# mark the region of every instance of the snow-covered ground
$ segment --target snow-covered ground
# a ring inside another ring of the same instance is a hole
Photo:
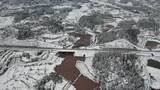
[[[55,56],[55,53],[52,53],[48,56],[45,54],[49,52],[44,52],[43,59],[42,61],[34,62],[26,64],[27,63],[18,62],[13,65],[11,65],[5,74],[0,77],[0,90],[6,90],[4,89],[15,90],[36,90],[32,87],[36,82],[37,81],[32,78],[40,79],[47,73],[54,71],[53,68],[62,61],[62,59]],[[84,3],[79,3],[81,7],[81,8],[78,9],[73,7],[71,3],[67,4],[58,5],[51,7],[54,9],[61,9],[70,8],[74,9],[61,21],[65,24],[65,22],[71,24],[76,23],[82,16],[89,15],[94,12],[107,13],[113,15],[114,18],[113,21],[108,20],[108,23],[106,19],[105,25],[112,25],[116,28],[118,24],[122,21],[127,20],[132,20],[132,19],[136,22],[138,22],[142,17],[143,19],[143,15],[130,12],[130,10],[126,10],[119,6],[129,7],[133,6],[133,0],[125,4],[120,3],[120,0],[89,0],[92,2]],[[74,41],[79,40],[76,38],[74,38],[68,35],[67,32],[52,34],[54,33],[48,33],[41,35],[38,39],[18,40],[15,38],[11,37],[3,39],[0,40],[0,45],[6,45],[27,46],[32,46],[56,48],[70,48],[74,45]],[[160,42],[157,38],[157,40],[151,38],[155,38],[154,32],[149,30],[145,30],[145,31],[140,29],[141,33],[139,34],[138,41],[139,41],[138,46],[135,45],[125,39],[119,39],[99,45],[96,42],[97,35],[94,31],[94,30],[89,29],[85,31],[85,32],[91,35],[92,35],[91,41],[94,41],[93,42],[90,46],[86,47],[80,47],[80,49],[93,49],[114,48],[123,48],[143,50],[148,50],[144,47],[147,40],[156,41]],[[75,56],[83,56],[84,53],[87,57],[85,62],[77,62],[77,68],[79,68],[82,73],[91,79],[93,79],[94,73],[94,71],[92,67],[92,61],[93,57],[96,52],[92,51],[81,50],[79,51],[75,51]],[[152,85],[152,87],[156,88],[160,88],[160,70],[151,67],[147,67],[148,71],[157,79]],[[0,29],[5,27],[14,25],[14,18],[11,16],[7,17],[0,17]],[[160,54],[159,52],[153,52],[154,56],[152,56],[151,52],[141,52],[138,54],[142,56],[141,60],[154,59],[155,59],[160,62],[159,58]],[[17,56],[22,55],[22,52],[18,53],[13,53],[14,55],[3,56],[3,54],[0,58],[0,65],[7,64],[7,61],[13,56]],[[57,84],[56,86],[56,90],[62,90],[62,87],[68,82],[64,80],[62,84]],[[26,7],[27,9],[27,6],[19,6],[17,7],[13,5],[14,6],[8,6],[9,9],[20,9],[20,11],[22,7]],[[19,24],[27,23],[32,22],[32,20],[30,21],[28,17],[27,19],[22,20]],[[103,33],[101,29],[102,29],[101,25],[97,25],[96,31],[100,33]],[[39,26],[31,29],[31,30],[36,31],[40,30],[44,26]],[[32,60],[28,60],[25,56],[24,58],[23,56],[22,61],[26,62]],[[72,86],[68,89],[70,90],[74,90],[76,89]],[[8,51],[10,53],[7,53],[11,55],[13,51]],[[47,17],[52,17],[52,15],[47,15],[49,16]],[[51,65],[47,65],[47,63],[51,63]],[[160,49],[155,49],[154,51],[159,50],[160,50]],[[67,28],[73,28],[73,26],[69,27]],[[115,2],[113,3],[107,3],[109,2]],[[1,34],[4,32],[2,31],[0,33]],[[0,0],[0,5],[2,4]],[[36,21],[37,20],[33,20],[33,22]],[[35,54],[30,52],[29,52],[31,54]],[[44,71],[47,70],[47,72]],[[37,57],[32,57],[35,58]],[[27,84],[28,86],[25,85]]]
[[[13,22],[14,18],[12,17],[0,17],[0,28],[3,28],[13,24]]]
[[[90,4],[86,3],[85,4],[84,3],[80,9],[75,9],[69,13],[70,14],[66,17],[65,21],[72,23],[73,23],[77,22],[80,18],[81,17],[85,15],[88,15],[90,13],[89,10],[90,12],[89,5]],[[84,12],[85,12],[85,13],[84,14]]]
[[[67,35],[68,34],[64,34],[60,33],[61,34],[43,34],[41,37],[47,38],[54,39]]]
[[[22,61],[24,62],[18,61],[14,63],[13,63],[3,75],[1,75],[0,80],[0,84],[1,88],[0,90],[6,90],[4,89],[15,90],[13,89],[20,90],[35,90],[35,86],[39,80],[44,76],[47,75],[52,72],[55,72],[54,69],[57,65],[61,64],[61,63],[63,60],[63,58],[60,58],[56,56],[57,51],[43,51],[43,53],[38,57],[43,58],[43,60],[31,62],[27,57],[26,59],[25,57],[25,61],[23,57],[22,57]],[[94,74],[95,76],[92,66],[92,60],[95,53],[96,52],[90,52],[76,51],[75,54],[77,56],[83,56],[85,53],[86,57],[86,61],[84,62],[78,61],[76,66],[84,75],[93,80],[94,80]],[[9,50],[0,57],[4,60],[0,62],[0,63],[7,62],[5,61],[7,58],[7,61],[9,57],[7,54],[13,54],[9,56],[12,57],[17,56],[22,56],[23,53],[29,53],[31,56],[31,58],[34,58],[37,52],[38,51],[21,51],[17,52],[11,51],[15,53],[13,53]],[[64,79],[63,78],[63,82],[59,84],[56,84],[55,90],[63,90],[63,87],[69,82]],[[76,90],[73,86],[72,84],[67,90]],[[24,63],[27,62],[29,63]],[[8,53],[9,51],[10,53]],[[28,62],[29,60],[30,62]]]
[[[155,68],[151,67],[147,67],[148,72],[152,74],[150,75],[153,76],[155,80],[152,81],[151,83],[153,84],[150,86],[158,90],[160,89],[160,69]]]
[[[35,38],[31,39],[19,40],[12,36],[9,37],[4,39],[0,39],[0,43],[1,41],[0,45],[3,46],[7,45],[20,46],[30,46],[41,47],[56,48],[71,48],[75,45],[73,44],[80,38],[76,38],[71,36],[66,33],[58,33],[54,34],[48,33],[46,34],[44,34],[38,37],[40,38],[36,39],[33,39]]]
[[[14,38],[7,38],[9,39],[1,40],[0,41],[1,42],[0,45],[7,45],[20,46],[33,46],[46,47],[58,47],[56,48],[60,47],[58,45],[56,46],[53,44],[47,43],[40,41],[32,39],[33,40],[29,39],[31,40],[18,40]]]
[[[50,72],[54,72],[54,67],[57,67],[55,66],[61,64],[62,60],[61,58],[57,58],[55,55],[55,52],[52,52],[47,58],[46,60],[34,62],[28,63],[23,63],[21,62],[13,64],[13,66],[8,69],[5,73],[6,74],[1,75],[0,80],[1,80],[0,82],[0,86],[1,86],[0,90],[7,90],[5,89],[12,90],[35,90],[34,85],[36,85],[38,80],[39,80],[44,76],[50,73]],[[60,89],[55,89],[58,90]]]
[[[88,77],[89,79],[94,80],[94,73],[90,71],[90,70],[87,65],[83,62],[82,61],[78,61],[76,64],[76,66],[84,76]],[[90,65],[90,67],[91,67],[91,66]]]
[[[137,46],[129,42],[128,40],[124,39],[118,39],[116,40],[115,40],[111,42],[105,43],[101,45],[100,44],[101,48],[126,48],[130,49],[139,48]]]

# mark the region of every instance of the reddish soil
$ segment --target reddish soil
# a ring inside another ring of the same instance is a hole
[[[146,48],[151,49],[157,48],[158,45],[160,45],[160,43],[155,41],[147,41],[147,43],[145,45]]]
[[[76,61],[76,57],[73,56],[75,55],[69,55],[65,57],[61,65],[60,65],[55,68],[55,70],[58,74],[62,76],[66,79],[70,81],[72,81],[73,86],[77,89],[75,90],[100,90],[99,83],[96,82],[88,78],[83,75],[81,75],[80,71],[75,67],[77,59]],[[80,74],[80,78],[79,76]]]
[[[91,39],[91,35],[89,34],[82,34],[74,32],[68,34],[75,37],[80,37],[80,38],[75,44],[73,47],[73,48],[77,48],[83,46],[89,46],[91,42],[90,39]]]

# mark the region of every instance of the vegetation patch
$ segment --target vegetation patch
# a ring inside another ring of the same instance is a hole
[[[113,53],[98,53],[94,56],[93,61],[93,68],[95,69],[97,78],[99,78],[101,82],[101,86],[102,90],[145,90],[145,87],[144,80],[140,75],[140,74],[142,71],[142,70],[138,56],[137,56],[133,54],[129,54]]]

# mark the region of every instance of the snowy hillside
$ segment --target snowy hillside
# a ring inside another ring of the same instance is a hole
[[[134,49],[138,47],[135,45],[134,45],[128,41],[124,39],[120,39],[118,40],[117,40],[103,44],[102,43],[101,47],[106,48],[116,48],[114,47],[119,48],[125,48]]]
[[[160,38],[160,0],[1,0],[0,3],[0,71],[0,90],[64,90],[65,87],[68,90],[76,90],[73,83],[66,79],[62,76],[57,74],[54,69],[57,65],[61,65],[63,60],[69,55],[74,54],[72,58],[75,58],[76,62],[75,66],[85,79],[97,85],[98,81],[100,86],[104,90],[125,90],[123,89],[132,90],[147,90],[151,87],[160,90],[159,81],[154,79],[151,84],[149,73],[153,74],[157,80],[159,79],[158,70],[147,66],[146,62],[150,59],[155,59],[159,62]],[[99,52],[98,49],[105,50],[107,48],[114,48],[140,50],[132,55],[129,52],[126,56],[116,51],[104,53]],[[71,52],[65,50],[60,52],[53,50],[36,50],[32,49],[31,51],[22,48],[20,51],[18,47],[34,47],[70,49],[76,49]],[[8,46],[15,46],[16,50],[4,49]],[[58,56],[57,52],[63,55]],[[85,49],[91,49],[88,51]]]

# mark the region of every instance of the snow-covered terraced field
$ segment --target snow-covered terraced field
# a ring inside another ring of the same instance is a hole
[[[57,74],[54,69],[57,65],[61,65],[65,57],[58,57],[57,53],[60,52],[63,54],[74,52],[74,56],[82,59],[83,54],[85,57],[85,61],[81,60],[76,62],[76,67],[83,75],[92,80],[96,81],[100,80],[101,81],[100,85],[102,90],[148,90],[152,88],[159,90],[160,89],[159,80],[159,72],[160,70],[154,67],[147,66],[147,62],[151,59],[160,62],[160,16],[159,6],[160,4],[159,0],[1,0],[0,3],[0,90],[63,90],[67,88],[66,90],[76,90],[72,82]],[[102,55],[100,57],[96,55]],[[154,80],[151,79],[153,76]]]

